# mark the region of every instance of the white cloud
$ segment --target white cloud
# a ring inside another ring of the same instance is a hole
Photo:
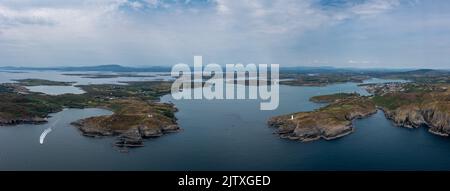
[[[351,11],[355,14],[364,16],[369,15],[374,15],[379,14],[383,12],[391,10],[396,7],[400,5],[400,1],[398,0],[370,0],[365,3],[357,5],[351,8]]]
[[[175,1],[151,0],[134,1],[124,0],[75,1],[43,0],[39,1],[25,0],[5,0],[0,2],[0,50],[0,57],[26,65],[30,61],[44,65],[59,65],[63,62],[85,62],[84,64],[114,63],[123,64],[141,64],[156,60],[156,65],[171,63],[189,58],[194,54],[201,54],[219,59],[226,58],[239,61],[247,60],[258,62],[258,59],[269,62],[292,50],[285,45],[298,41],[305,32],[321,29],[338,24],[350,19],[373,17],[392,10],[400,5],[400,0],[369,0],[339,9],[327,10],[321,9],[316,0],[256,0],[214,0],[204,1],[205,6],[193,6],[194,1],[185,0]],[[26,52],[28,60],[16,60]],[[331,59],[323,58],[333,63]]]
[[[51,17],[51,13],[52,12],[47,9],[36,9],[23,11],[19,11],[8,8],[0,5],[0,27],[12,27],[18,25],[27,24],[48,25],[53,24],[54,22],[53,18]]]
[[[227,1],[219,0],[218,2],[219,14],[223,14],[223,18],[232,27],[237,27],[242,28],[247,31],[260,33],[279,34],[291,32],[300,33],[305,30],[319,26],[327,21],[327,16],[311,7],[311,2],[307,1],[284,0],[280,1],[253,1],[249,0],[239,1]]]
[[[155,16],[167,17],[161,20],[167,21],[166,25],[170,25],[172,20],[176,22],[181,17],[194,17],[192,18],[182,18],[195,24],[197,17],[207,17],[211,19],[210,24],[215,22],[218,25],[209,27],[221,27],[226,30],[248,33],[284,34],[282,33],[300,34],[306,30],[313,29],[328,24],[337,20],[342,20],[351,16],[351,14],[362,15],[369,15],[378,14],[395,6],[398,5],[398,1],[379,0],[375,1],[369,1],[363,4],[359,4],[344,10],[328,13],[313,6],[314,0],[299,1],[295,0],[263,0],[259,1],[247,0],[240,1],[228,0],[212,0],[207,2],[214,4],[216,11],[204,16],[202,11],[193,11],[184,7],[172,6],[169,1],[155,0],[136,1],[118,0],[101,0],[94,3],[90,1],[82,1],[77,3],[70,1],[66,3],[72,6],[62,6],[61,1],[50,0],[42,1],[33,7],[34,1],[24,0],[13,1],[7,0],[0,4],[0,26],[4,27],[18,27],[15,25],[25,25],[29,24],[40,25],[57,25],[54,27],[59,27],[63,25],[67,27],[80,28],[80,26],[97,25],[91,27],[102,27],[103,24],[116,25],[116,20],[121,21],[134,22],[120,7],[126,6],[136,9],[142,9],[148,7],[155,9],[155,12],[162,8],[170,10]],[[152,18],[143,18],[150,21],[138,24],[153,24],[149,22],[159,22]],[[188,4],[192,1],[179,1],[184,4]],[[166,13],[176,13],[177,15],[170,14],[162,15]],[[184,23],[188,25],[191,23]]]
[[[377,63],[379,63],[375,61],[361,60],[349,60],[348,63],[351,64],[359,64],[368,65]]]

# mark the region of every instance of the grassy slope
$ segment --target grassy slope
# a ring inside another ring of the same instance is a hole
[[[320,103],[330,103],[338,100],[347,98],[355,96],[359,96],[359,94],[357,93],[338,93],[334,94],[326,95],[314,96],[309,99],[309,100],[313,102]]]

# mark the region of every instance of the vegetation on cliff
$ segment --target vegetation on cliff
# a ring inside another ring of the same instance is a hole
[[[375,105],[370,98],[351,94],[353,96],[347,96],[345,97],[341,95],[337,96],[330,95],[329,97],[339,97],[343,99],[337,99],[329,105],[311,112],[300,112],[271,118],[268,122],[269,126],[277,128],[277,133],[283,138],[296,139],[294,140],[307,141],[316,140],[322,138],[329,140],[341,137],[350,133],[353,131],[352,120],[358,118],[365,117],[377,112]]]
[[[374,96],[366,97],[362,97],[355,93],[341,93],[311,97],[310,101],[321,103],[330,103],[329,105],[311,112],[303,112],[270,118],[269,125],[277,128],[277,132],[281,137],[305,141],[314,140],[321,138],[328,139],[344,136],[352,131],[351,120],[355,118],[364,117],[376,112],[376,107],[381,108],[384,112],[387,118],[393,121],[396,125],[404,127],[415,128],[422,126],[428,126],[430,132],[443,136],[450,136],[450,85],[441,83],[433,84],[409,82],[411,83],[398,83],[366,84],[360,85]]]
[[[429,127],[429,131],[436,134],[446,136],[450,135],[450,94],[449,85],[441,84],[428,84],[409,83],[405,84],[397,85],[401,88],[389,88],[394,85],[386,84],[368,86],[376,93],[373,99],[376,104],[384,110],[386,117],[392,120],[396,125],[404,127],[415,128],[425,125]]]
[[[337,94],[324,95],[314,96],[309,99],[311,102],[320,103],[331,103],[342,99],[346,99],[346,98],[359,96],[359,94],[357,93],[335,93]]]
[[[115,144],[118,146],[124,146],[129,147],[142,146],[142,138],[155,137],[163,135],[164,133],[177,132],[180,128],[176,125],[176,121],[173,113],[177,110],[170,104],[145,101],[138,99],[127,98],[129,99],[120,99],[111,101],[104,104],[102,106],[112,110],[114,113],[109,116],[92,117],[74,122],[72,124],[82,131],[85,136],[103,136],[120,135],[120,140]]]

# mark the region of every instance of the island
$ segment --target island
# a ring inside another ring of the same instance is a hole
[[[110,78],[129,77],[156,77],[156,75],[146,75],[127,73],[109,74],[104,74],[94,73],[96,74],[88,73],[65,73],[61,75],[72,76],[77,76],[83,78],[97,79]]]
[[[13,125],[25,123],[37,124],[46,123],[50,113],[58,112],[65,108],[101,108],[113,111],[113,115],[87,118],[72,123],[83,135],[93,137],[112,136],[116,136],[118,140],[115,145],[119,147],[132,147],[143,146],[143,139],[154,137],[158,137],[167,133],[178,132],[180,129],[178,125],[174,114],[177,110],[173,104],[159,102],[159,98],[163,95],[170,93],[171,83],[160,81],[128,82],[124,85],[111,84],[91,85],[76,85],[87,93],[81,94],[73,94],[49,95],[41,93],[29,92],[23,85],[41,85],[46,84],[71,85],[71,83],[32,79],[25,79],[23,80],[18,80],[18,83],[8,83],[0,84],[0,96],[3,100],[0,103],[0,125]]]
[[[15,82],[18,82],[18,85],[25,86],[70,86],[76,83],[74,82],[70,82],[54,81],[42,79],[18,79],[20,80],[15,80]]]
[[[332,84],[352,82],[355,83],[363,83],[363,81],[371,78],[370,76],[365,74],[353,73],[346,72],[344,73],[317,73],[319,74],[311,73],[307,74],[301,73],[284,73],[280,74],[280,85],[301,86],[324,86]]]
[[[119,136],[115,145],[121,147],[134,147],[143,146],[143,138],[159,137],[166,133],[178,132],[180,129],[176,123],[173,114],[177,110],[172,105],[163,103],[149,102],[137,99],[128,98],[115,100],[101,104],[102,107],[110,109],[115,113],[109,116],[89,117],[91,118],[82,119],[72,123],[76,127],[86,136],[96,137],[99,136]]]

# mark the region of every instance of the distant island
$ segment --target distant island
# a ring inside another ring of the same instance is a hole
[[[13,80],[17,82],[17,85],[26,86],[70,86],[76,83],[74,82],[67,82],[55,81],[40,79],[21,79],[17,80]]]
[[[83,78],[98,79],[107,78],[111,78],[128,77],[156,77],[156,75],[143,75],[128,73],[110,74],[98,74],[84,73],[86,74],[78,73],[67,73],[62,75],[71,76],[77,76]]]
[[[357,83],[361,83],[365,80],[372,78],[371,76],[363,74],[353,73],[327,73],[313,74],[291,73],[286,74],[280,74],[280,79],[283,79],[280,82],[281,85],[300,86],[325,86],[331,84],[352,82]]]
[[[47,71],[51,70],[56,71],[77,72],[84,71],[110,72],[170,72],[172,67],[162,66],[140,66],[142,67],[134,66],[125,66],[114,64],[110,64],[108,65],[80,66],[66,66],[44,67],[30,67],[6,66],[0,67],[0,70],[3,70],[11,72],[18,72],[30,70],[31,71]],[[314,73],[319,73],[323,74],[330,73],[343,73],[365,71],[378,71],[380,70],[360,69],[345,68],[323,67],[283,67],[279,69],[281,73],[299,73],[303,74]],[[397,70],[388,70],[391,71],[399,71]]]
[[[440,70],[424,69],[403,71],[389,70],[382,71],[374,70],[341,70],[337,69],[334,73],[330,70],[320,73],[312,73],[312,71],[305,70],[302,72],[284,72],[280,73],[280,85],[301,86],[324,86],[339,83],[346,83],[350,82],[355,83],[363,83],[363,81],[373,78],[387,79],[406,80],[419,83],[426,83],[430,84],[435,83],[446,84],[450,84],[450,70]]]
[[[50,71],[48,70],[59,71],[71,72],[73,71],[77,72],[82,71],[87,71],[110,72],[169,72],[171,71],[171,67],[156,66],[144,67],[133,67],[117,65],[100,65],[98,66],[84,66],[62,67],[18,67],[12,66],[0,67],[0,70],[13,71],[24,71],[28,70],[35,71]]]

